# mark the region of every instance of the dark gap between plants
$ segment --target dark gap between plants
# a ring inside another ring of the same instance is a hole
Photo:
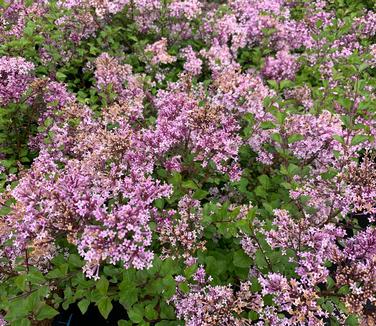
[[[117,322],[122,319],[127,321],[128,316],[126,311],[122,305],[117,302],[113,302],[113,308],[106,321],[103,317],[98,310],[98,309],[94,304],[90,304],[90,305],[86,313],[83,315],[76,304],[71,304],[67,310],[61,309],[59,315],[54,318],[52,325],[55,326],[73,326],[96,325],[109,325],[118,326]]]

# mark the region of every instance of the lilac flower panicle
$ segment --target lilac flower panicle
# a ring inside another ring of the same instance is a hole
[[[25,60],[24,58],[18,57],[12,57],[2,56],[0,59],[0,105],[4,106],[12,102],[17,102],[25,92],[33,78],[31,73],[34,69],[34,64]]]

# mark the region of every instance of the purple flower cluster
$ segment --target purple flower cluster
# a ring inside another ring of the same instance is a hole
[[[42,16],[47,13],[46,3],[44,0],[40,0],[34,1],[30,4],[27,4],[27,2],[22,0],[17,0],[15,1],[6,1],[4,6],[0,7],[0,42],[2,42],[13,37],[18,38],[22,36],[28,20],[32,20]]]
[[[11,193],[18,203],[10,217],[17,231],[15,242],[19,248],[25,248],[33,238],[47,242],[54,241],[55,237],[64,234],[70,242],[75,244],[87,263],[84,269],[88,277],[98,277],[99,265],[105,260],[114,264],[122,260],[125,267],[145,268],[151,266],[153,253],[146,249],[151,243],[151,232],[149,225],[151,205],[155,199],[169,196],[171,190],[169,185],[164,185],[148,176],[153,167],[153,160],[147,152],[147,148],[142,145],[143,131],[130,127],[127,107],[116,104],[108,108],[100,121],[96,120],[89,109],[76,104],[72,104],[63,108],[63,115],[58,116],[55,123],[50,129],[55,135],[51,142],[42,146],[40,155],[27,174]],[[72,118],[79,119],[79,124],[74,127],[66,123]],[[116,121],[120,127],[109,130],[108,125]]]
[[[143,103],[145,96],[142,88],[141,81],[137,76],[132,73],[132,67],[129,65],[122,65],[117,59],[110,56],[106,53],[102,53],[95,61],[95,73],[97,88],[106,95],[106,100],[110,103],[115,100],[124,108],[127,107],[127,114],[129,118],[134,119],[142,117],[143,111]],[[110,95],[115,95],[114,100]]]
[[[262,306],[262,300],[260,295],[251,293],[249,288],[251,283],[245,282],[240,285],[240,290],[236,292],[232,289],[230,285],[226,286],[213,286],[209,284],[211,280],[210,277],[207,277],[204,269],[200,266],[193,277],[194,283],[189,284],[190,289],[188,293],[184,293],[177,287],[177,292],[170,300],[175,304],[178,317],[186,322],[186,325],[193,326],[226,325],[234,325],[238,326],[246,324],[246,319],[236,317],[246,310],[258,311]],[[187,281],[182,275],[176,278],[177,284]]]
[[[129,4],[129,0],[104,1],[90,0],[60,0],[58,3],[60,6],[71,9],[76,7],[83,8],[94,8],[95,12],[98,17],[102,18],[110,14],[115,14],[123,9],[125,5]]]
[[[32,73],[34,69],[33,63],[27,61],[21,57],[12,57],[2,56],[0,59],[0,105],[5,106],[11,102],[15,102],[19,101],[22,95],[24,94],[33,78]]]
[[[187,261],[193,258],[197,250],[205,250],[205,241],[201,240],[203,236],[202,215],[202,211],[199,201],[193,199],[187,195],[179,201],[178,208],[179,217],[175,218],[173,216],[175,211],[166,212],[167,216],[165,217],[160,217],[157,219],[158,225],[158,232],[160,241],[162,245],[166,245],[162,252],[162,258],[168,258],[170,257],[174,259],[183,258]]]
[[[147,46],[145,49],[146,52],[150,52],[153,56],[151,63],[154,65],[159,63],[166,64],[174,62],[177,59],[167,53],[167,40],[166,38],[162,38],[162,39],[152,44]]]
[[[169,153],[180,154],[194,153],[196,161],[201,161],[203,168],[207,166],[210,160],[214,162],[218,170],[224,172],[229,171],[228,161],[233,160],[234,164],[229,166],[235,180],[238,176],[236,158],[238,150],[242,142],[238,134],[239,125],[235,117],[229,114],[229,109],[216,102],[212,102],[210,98],[206,98],[201,87],[193,90],[190,79],[188,76],[181,81],[170,85],[169,89],[159,91],[154,101],[154,104],[158,111],[158,116],[155,129],[149,131],[148,137],[157,156],[165,155]],[[203,106],[199,106],[201,100],[208,102]],[[191,91],[187,90],[192,87]]]
[[[289,80],[294,79],[296,73],[299,67],[295,56],[291,55],[285,50],[280,50],[282,51],[278,51],[275,58],[271,57],[266,58],[265,65],[262,72],[263,76],[269,79],[273,79],[279,81],[288,79]]]

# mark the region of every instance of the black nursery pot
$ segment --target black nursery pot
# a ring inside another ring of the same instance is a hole
[[[55,317],[52,323],[52,326],[70,326],[99,325],[110,325],[117,326],[119,320],[128,320],[128,316],[126,310],[117,302],[113,302],[113,309],[106,320],[99,312],[96,306],[93,304],[90,305],[86,313],[83,315],[80,310],[76,304],[71,304],[68,310],[60,309],[60,314]]]

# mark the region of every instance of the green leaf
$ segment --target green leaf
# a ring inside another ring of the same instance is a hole
[[[30,21],[29,21],[26,26],[24,30],[24,34],[30,37],[32,36],[35,29],[36,25],[34,22]]]
[[[271,187],[271,183],[269,177],[266,175],[262,175],[258,177],[259,182],[262,184],[265,189],[267,189]]]
[[[279,86],[278,82],[274,80],[269,80],[267,81],[270,86],[275,89],[278,90]]]
[[[46,273],[46,278],[51,279],[57,278],[61,278],[64,277],[64,273],[59,269],[55,269],[51,270],[47,275]]]
[[[82,299],[82,300],[78,302],[78,306],[82,314],[85,314],[90,304],[90,301],[87,299]]]
[[[190,289],[187,283],[183,282],[185,283],[179,283],[178,287],[179,287],[180,290],[184,293],[188,293]]]
[[[118,321],[118,326],[131,326],[133,325],[131,321],[121,320]]]
[[[15,278],[15,285],[22,291],[26,290],[25,289],[26,283],[26,276],[27,275],[23,274],[18,276]]]
[[[290,175],[295,175],[299,174],[299,173],[301,170],[298,166],[292,163],[290,163],[288,167],[288,171]]]
[[[292,189],[292,185],[290,183],[286,182],[283,182],[279,184],[286,189],[288,189],[288,190]]]
[[[29,273],[27,276],[27,280],[33,284],[40,284],[44,282],[45,281],[45,277],[44,276],[41,272],[37,270],[34,270],[30,272]]]
[[[342,144],[346,143],[345,142],[344,138],[342,136],[338,135],[333,135],[333,139],[341,143]]]
[[[151,304],[145,306],[145,314],[146,318],[150,320],[154,320],[158,318],[158,313],[154,308],[155,305]]]
[[[174,279],[171,275],[167,275],[162,281],[164,286],[164,293],[163,293],[165,298],[170,298],[174,293],[175,295],[176,287],[176,283]]]
[[[128,310],[128,315],[131,321],[133,321],[135,323],[141,323],[139,322],[143,321],[143,310],[138,306],[136,306]]]
[[[329,168],[326,172],[322,174],[322,178],[325,180],[329,180],[334,178],[338,173],[338,171],[337,171],[333,168]]]
[[[342,295],[344,294],[348,294],[350,291],[349,286],[347,285],[345,285],[341,287],[338,291],[338,293]]]
[[[257,250],[255,256],[255,260],[254,258],[255,263],[258,268],[262,269],[267,267],[267,263],[264,256],[260,250]]]
[[[187,267],[184,271],[184,275],[187,279],[188,278],[192,277],[194,273],[195,273],[197,269],[197,265],[195,264],[192,265]]]
[[[332,277],[328,276],[327,281],[327,288],[330,289],[334,287],[335,283],[335,282]]]
[[[262,204],[265,209],[271,214],[273,214],[273,211],[274,209],[272,205],[266,202],[263,202]]]
[[[278,143],[282,143],[283,141],[282,137],[279,133],[275,133],[271,135],[271,139]]]
[[[155,324],[155,326],[177,326],[176,322],[175,321],[171,321],[163,320]],[[180,325],[182,324],[177,324]]]
[[[96,283],[96,287],[99,292],[100,293],[105,296],[107,294],[109,286],[109,282],[106,278],[102,277],[101,277],[99,281]]]
[[[12,325],[14,326],[29,326],[31,325],[31,321],[29,319],[25,318],[12,322]]]
[[[251,263],[251,259],[241,250],[239,250],[234,253],[233,262],[236,267],[244,268],[248,268],[249,267]]]
[[[201,189],[197,189],[193,195],[193,198],[199,200],[201,200],[205,198],[209,193],[210,192]]]
[[[282,80],[280,83],[280,89],[282,90],[286,88],[292,87],[295,84],[292,81],[288,80]]]
[[[174,310],[172,306],[163,301],[161,301],[160,304],[160,318],[165,319],[173,319],[175,318],[175,314]]]
[[[38,319],[36,320],[42,320],[51,319],[60,313],[49,305],[43,305],[42,307],[37,314],[36,318]]]
[[[346,319],[345,324],[351,326],[355,326],[359,325],[359,323],[358,319],[356,315],[351,315]]]
[[[75,254],[71,254],[68,259],[68,262],[71,267],[81,268],[83,266],[83,262],[81,258],[77,255]]]
[[[123,284],[120,285],[119,302],[126,308],[131,306],[138,301],[138,289],[133,285],[135,284],[128,284],[122,285]]]
[[[267,192],[266,192],[264,187],[260,186],[257,186],[255,189],[254,193],[255,191],[255,193],[258,197],[267,198]]]
[[[248,319],[253,320],[257,320],[259,318],[258,314],[254,311],[250,311],[249,313],[248,311]]]
[[[198,189],[198,187],[196,183],[192,180],[186,180],[188,181],[184,181],[182,184],[182,187],[188,189],[194,189],[194,190]]]
[[[103,297],[97,302],[97,306],[99,311],[104,318],[107,319],[113,307],[111,300],[109,297]]]
[[[164,207],[164,203],[165,203],[164,199],[158,198],[160,199],[155,200],[155,207],[160,208],[158,209],[163,209]]]
[[[13,321],[24,318],[28,315],[28,299],[18,299],[10,303],[8,312],[4,318],[8,321]]]
[[[266,122],[262,122],[260,126],[263,130],[273,129],[277,127],[270,121],[264,121]]]
[[[123,279],[120,285],[120,288],[124,283],[124,285],[129,284],[133,284],[136,280],[136,271],[132,269],[128,269],[128,270],[123,271]]]
[[[304,139],[304,136],[302,135],[296,134],[294,134],[288,137],[288,143],[290,144]]]
[[[170,275],[178,273],[179,269],[179,265],[175,261],[170,258],[165,260],[164,260],[161,267],[160,274],[163,276]]]
[[[12,159],[8,159],[10,160],[2,160],[0,161],[0,165],[4,166],[5,168],[9,168],[16,163],[16,161]]]
[[[11,208],[4,206],[0,208],[0,216],[5,216],[9,214],[12,210]]]
[[[359,144],[363,142],[368,140],[369,138],[368,136],[364,135],[357,135],[353,137],[351,141],[351,145],[354,146]]]
[[[58,71],[57,73],[56,71],[56,77],[58,81],[63,81],[65,80],[67,76],[63,73]]]
[[[274,115],[277,119],[277,121],[279,124],[283,124],[285,119],[286,119],[286,114],[285,114],[279,110],[277,109],[274,114]]]
[[[361,72],[368,68],[370,65],[369,63],[364,63],[360,65],[359,68],[359,72]]]
[[[44,126],[46,127],[50,127],[54,122],[54,120],[50,117],[48,118],[44,121]],[[58,104],[57,102],[56,105]]]
[[[33,292],[27,297],[26,302],[27,309],[31,311],[34,311],[38,309],[42,301],[40,297],[38,292]]]

